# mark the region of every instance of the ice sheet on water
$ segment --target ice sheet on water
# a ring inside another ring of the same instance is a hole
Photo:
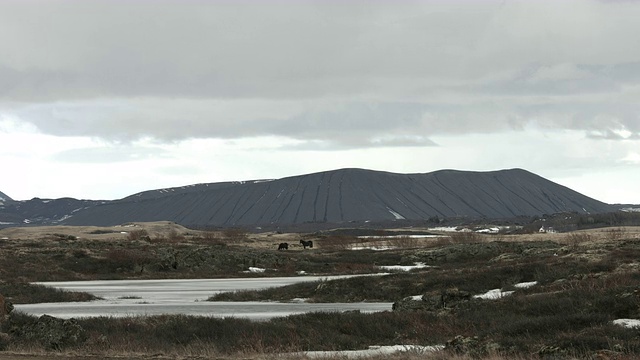
[[[311,358],[363,358],[368,357],[389,355],[400,352],[409,352],[417,354],[424,354],[444,349],[444,346],[440,345],[429,346],[409,345],[395,345],[391,346],[370,346],[369,349],[361,350],[328,351],[311,351],[293,354],[291,355],[302,355]]]

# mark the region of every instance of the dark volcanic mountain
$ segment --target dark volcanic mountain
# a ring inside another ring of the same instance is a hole
[[[13,201],[9,196],[4,194],[5,193],[0,192],[0,205]]]
[[[505,218],[523,215],[530,216],[563,212],[596,213],[615,211],[613,206],[598,201],[524,170],[517,169],[488,172],[475,172],[446,170],[423,174],[400,174],[358,169],[342,169],[274,180],[216,183],[148,191],[114,201],[102,202],[76,210],[70,217],[62,219],[61,223],[72,225],[114,225],[134,221],[170,220],[187,226],[234,226],[285,225],[314,222],[325,223],[339,223],[353,221],[381,221],[399,219],[417,220],[437,217]]]

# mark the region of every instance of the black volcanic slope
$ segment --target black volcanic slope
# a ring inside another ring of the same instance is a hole
[[[343,169],[274,180],[207,184],[143,192],[120,200],[102,203],[77,212],[63,222],[67,224],[115,225],[133,221],[147,221],[168,220],[187,225],[236,226],[317,222],[337,223],[351,221],[407,219],[411,220],[424,219],[434,216],[445,217],[467,216],[472,217],[503,218],[524,215],[529,216],[562,212],[597,213],[615,210],[612,206],[590,198],[524,170],[517,169],[488,172],[474,172],[446,170],[423,174],[399,174],[358,169]]]
[[[9,196],[4,194],[5,193],[0,192],[0,205],[1,205],[6,202],[10,202],[13,201]]]

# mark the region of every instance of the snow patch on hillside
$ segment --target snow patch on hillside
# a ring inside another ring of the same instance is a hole
[[[403,220],[406,218],[397,212],[387,207],[387,210],[394,216],[396,220]]]

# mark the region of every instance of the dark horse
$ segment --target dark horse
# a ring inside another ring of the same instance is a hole
[[[285,242],[284,243],[280,243],[278,249],[279,250],[288,250],[288,248],[289,244]]]
[[[313,248],[313,241],[308,241],[300,240],[300,244],[302,244],[304,249],[308,248],[306,247]]]

